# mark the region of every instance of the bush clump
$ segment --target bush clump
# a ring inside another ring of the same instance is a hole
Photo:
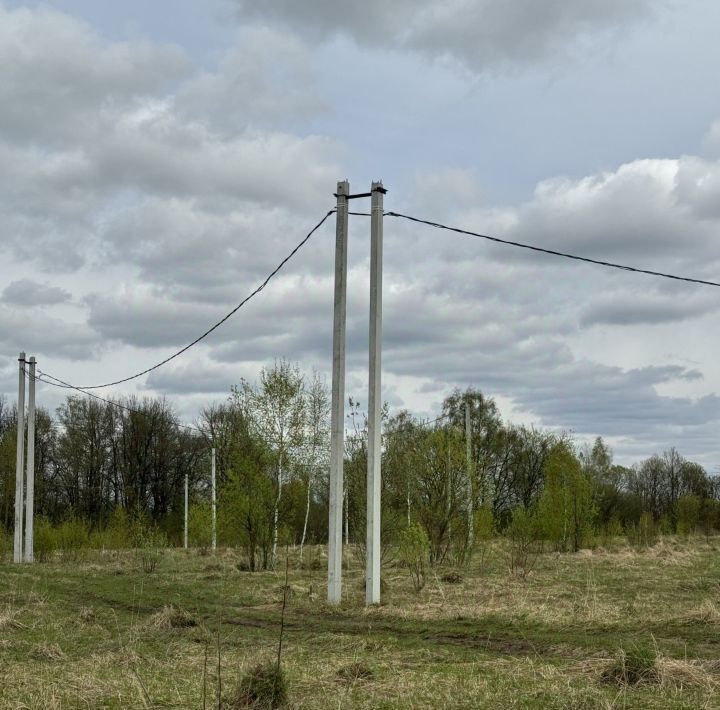
[[[148,574],[154,572],[161,558],[168,543],[167,538],[163,532],[155,527],[147,526],[142,526],[138,531],[135,537],[135,544],[141,563],[143,571]]]
[[[149,624],[152,628],[163,629],[190,628],[195,627],[197,623],[193,616],[186,611],[172,605],[167,605],[151,617]]]
[[[51,560],[57,548],[57,543],[55,537],[53,528],[49,520],[43,517],[39,517],[35,519],[34,528],[33,552],[35,561],[43,563]]]
[[[410,572],[416,593],[420,592],[426,584],[426,570],[429,562],[430,546],[429,540],[424,528],[419,523],[413,523],[400,533],[399,548],[399,555],[400,559]]]
[[[374,676],[374,672],[368,665],[358,661],[353,662],[341,667],[337,671],[337,676],[339,680],[350,683],[354,683],[360,680],[371,680]]]
[[[523,577],[527,576],[532,569],[542,546],[539,536],[538,529],[539,525],[535,515],[520,506],[513,511],[511,521],[506,531],[510,545],[509,554],[509,567],[511,573]]]
[[[658,540],[658,527],[655,522],[651,513],[644,511],[641,515],[637,524],[631,523],[626,528],[626,536],[629,544],[633,547],[639,550],[647,549],[655,545]]]
[[[231,710],[243,708],[255,708],[259,710],[273,710],[285,707],[288,701],[287,692],[287,685],[283,669],[274,662],[265,665],[259,664],[246,673],[241,679],[236,691],[231,697],[226,699],[225,706]]]
[[[463,580],[462,575],[457,572],[453,571],[454,572],[449,572],[443,575],[441,579],[444,583],[451,584],[460,584]]]
[[[653,683],[658,681],[659,677],[657,662],[657,651],[655,647],[646,643],[638,643],[630,646],[627,650],[621,648],[612,664],[603,672],[602,677],[603,681],[624,685],[636,685],[642,683]]]

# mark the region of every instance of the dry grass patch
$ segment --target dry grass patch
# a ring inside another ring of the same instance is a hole
[[[348,683],[355,683],[361,680],[370,680],[375,676],[373,669],[368,665],[360,661],[354,661],[339,668],[336,673],[338,680]]]
[[[51,662],[60,661],[65,659],[65,654],[59,646],[59,644],[49,643],[34,644],[29,653],[30,658],[37,661],[46,661]]]
[[[190,613],[173,605],[165,605],[162,609],[151,616],[146,625],[147,628],[161,630],[188,628],[197,627],[197,622]]]
[[[700,687],[708,691],[716,692],[720,683],[720,679],[717,674],[717,670],[713,665],[696,660],[675,659],[659,656],[657,663],[657,669],[660,685],[681,688],[687,686]]]
[[[26,625],[17,620],[17,611],[8,608],[0,613],[0,631],[19,629],[27,629]]]
[[[79,620],[83,623],[88,624],[96,622],[96,615],[95,610],[91,607],[81,607],[78,616]]]
[[[705,624],[720,624],[720,608],[716,603],[711,600],[704,600],[701,605],[686,615],[685,620],[690,623]]]

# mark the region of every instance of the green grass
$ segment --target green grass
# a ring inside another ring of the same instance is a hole
[[[322,559],[315,570],[302,569],[291,549],[283,660],[290,708],[720,708],[720,541],[666,539],[645,553],[623,547],[569,555],[543,554],[527,579],[509,576],[503,542],[494,543],[483,565],[462,570],[459,584],[441,581],[453,569],[430,570],[426,589],[415,595],[408,571],[389,564],[384,571],[387,588],[380,608],[364,608],[363,568],[352,555],[345,577],[343,604],[334,609],[325,603],[325,576]],[[215,708],[219,674],[223,697],[230,697],[244,674],[276,657],[285,572],[239,572],[240,552],[225,549],[214,556],[176,550],[165,553],[155,572],[147,575],[133,552],[90,553],[81,561],[23,565],[0,564],[0,708],[197,708]],[[607,682],[618,659],[633,659],[636,648],[652,649],[653,672],[644,673],[638,683]],[[306,558],[321,558],[322,549],[306,551]]]

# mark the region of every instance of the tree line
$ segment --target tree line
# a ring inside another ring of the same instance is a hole
[[[37,412],[35,502],[39,525],[58,526],[69,520],[91,532],[138,522],[161,530],[172,544],[181,544],[183,533],[184,481],[189,481],[191,503],[190,538],[194,545],[210,545],[210,449],[216,449],[218,497],[218,543],[245,548],[249,569],[273,566],[279,544],[307,545],[327,542],[330,398],[327,385],[317,373],[304,373],[295,365],[283,360],[261,371],[257,382],[240,381],[225,401],[203,408],[194,429],[185,427],[166,399],[129,397],[105,402],[82,396],[69,396],[53,415],[40,407]],[[382,537],[384,550],[392,550],[411,527],[419,530],[426,541],[430,563],[467,561],[488,537],[500,532],[546,542],[556,550],[576,550],[598,537],[624,535],[636,538],[660,532],[687,534],[700,530],[707,534],[720,529],[720,480],[671,448],[629,467],[614,464],[611,449],[598,437],[592,446],[580,446],[567,434],[504,422],[493,399],[471,388],[451,393],[443,402],[441,418],[428,426],[408,412],[383,413]],[[350,399],[346,423],[344,541],[362,547],[365,536],[367,424],[359,403]],[[0,398],[0,526],[8,540],[14,524],[16,409]]]

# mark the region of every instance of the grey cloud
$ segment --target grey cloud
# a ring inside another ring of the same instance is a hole
[[[96,333],[85,323],[73,323],[59,317],[52,317],[41,312],[34,314],[32,318],[18,309],[0,305],[0,348],[3,353],[12,353],[24,350],[29,354],[35,354],[40,360],[44,357],[69,358],[80,360],[87,360],[96,354],[99,344]]]
[[[85,131],[94,132],[93,125],[98,106],[113,111],[139,97],[161,90],[187,73],[190,64],[179,47],[160,46],[146,42],[108,43],[100,38],[89,25],[49,8],[7,10],[0,6],[0,64],[3,68],[0,80],[0,132],[17,140],[35,143],[41,140],[60,143]]]
[[[242,377],[251,374],[241,367],[221,366],[214,363],[210,366],[202,361],[184,365],[175,368],[155,371],[148,376],[144,388],[165,394],[185,395],[196,394],[218,395],[220,394],[229,395],[232,385],[237,384]]]
[[[585,308],[580,316],[580,324],[585,327],[599,324],[627,326],[631,325],[671,323],[700,317],[708,313],[720,309],[720,302],[715,294],[705,297],[694,294],[662,294],[625,290],[600,297]]]
[[[217,312],[209,306],[190,304],[179,304],[164,300],[157,300],[140,291],[121,294],[115,297],[98,295],[89,296],[86,300],[89,307],[88,323],[102,338],[138,347],[172,347],[184,345],[191,341],[213,321],[217,319]]]
[[[21,279],[10,283],[3,291],[0,300],[10,305],[38,306],[65,303],[71,300],[72,296],[69,292],[61,288],[36,282],[30,279]]]
[[[429,0],[399,0],[392,2],[380,0],[351,4],[320,0],[298,3],[293,0],[271,0],[261,3],[237,0],[241,17],[281,23],[306,34],[314,40],[325,40],[336,34],[347,35],[360,44],[391,50],[405,49],[432,57],[451,58],[473,71],[481,71],[531,63],[567,53],[569,47],[591,44],[594,40],[651,15],[654,5],[647,0],[551,0],[541,3],[530,0],[508,0],[500,3],[489,0],[455,0],[440,3]]]
[[[172,102],[179,114],[192,120],[201,120],[225,137],[236,135],[253,126],[287,126],[327,111],[327,107],[316,86],[308,48],[294,35],[266,27],[247,27],[240,30],[235,44],[221,57],[216,70],[203,72],[183,83]]]

